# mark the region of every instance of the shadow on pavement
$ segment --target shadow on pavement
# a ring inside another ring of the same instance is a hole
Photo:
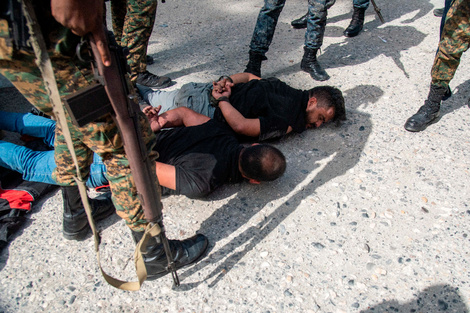
[[[436,285],[426,289],[423,291],[416,294],[414,299],[406,303],[400,303],[396,300],[386,301],[364,310],[359,311],[362,313],[373,313],[398,312],[402,313],[416,312],[437,313],[441,312],[454,313],[468,313],[469,311],[464,300],[460,294],[459,289],[448,285]]]
[[[352,103],[356,107],[377,102],[383,93],[380,89],[374,86],[359,86],[344,92],[348,119],[339,128],[332,125],[316,130],[306,131],[281,141],[279,148],[283,151],[300,151],[300,156],[295,155],[296,158],[302,158],[301,162],[311,164],[309,171],[301,171],[289,165],[290,153],[286,153],[288,163],[286,175],[290,177],[293,182],[283,182],[283,177],[273,186],[250,186],[246,185],[226,204],[217,210],[203,223],[198,231],[207,235],[211,244],[212,250],[208,256],[208,262],[201,262],[179,275],[182,281],[210,264],[219,264],[213,271],[199,282],[183,284],[175,290],[182,291],[192,289],[204,281],[211,280],[208,287],[213,287],[233,268],[238,264],[243,265],[242,258],[261,242],[270,234],[293,212],[297,209],[303,199],[315,193],[318,188],[336,177],[343,175],[357,164],[365,145],[372,130],[372,123],[370,115],[350,107]],[[219,248],[213,248],[216,242],[230,236],[247,223],[261,210],[267,206],[272,205],[271,201],[284,198],[281,204],[265,217],[260,219],[255,225],[250,226]],[[364,93],[368,99],[364,101]],[[268,192],[262,188],[270,188]]]

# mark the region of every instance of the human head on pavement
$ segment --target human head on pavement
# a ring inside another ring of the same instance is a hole
[[[309,99],[306,110],[306,128],[315,128],[319,127],[324,123],[331,121],[341,121],[346,120],[345,102],[341,91],[337,88],[330,86],[318,86],[309,90]]]
[[[239,169],[242,176],[249,180],[249,183],[258,184],[262,181],[272,181],[282,176],[286,168],[286,159],[282,152],[273,146],[265,144],[253,144],[253,145],[246,147],[240,152],[239,163]]]

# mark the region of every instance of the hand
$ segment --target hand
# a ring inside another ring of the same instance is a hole
[[[153,132],[157,132],[161,130],[162,128],[163,122],[160,117],[159,115],[160,109],[161,111],[161,106],[159,105],[158,107],[146,106],[142,111],[147,117],[148,121],[149,119],[150,126]]]
[[[212,95],[215,99],[218,99],[223,96],[228,97],[230,97],[231,93],[231,88],[235,85],[226,79],[223,79],[217,82],[213,82],[213,86]]]
[[[111,64],[111,59],[109,50],[106,39],[104,27],[104,5],[103,0],[51,0],[51,10],[54,17],[59,23],[68,28],[75,34],[79,36],[84,36],[90,33],[96,44],[104,65],[109,67]]]

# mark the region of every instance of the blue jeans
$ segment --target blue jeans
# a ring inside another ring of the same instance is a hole
[[[0,166],[16,171],[22,174],[23,179],[29,181],[41,182],[55,185],[56,183],[51,176],[53,171],[56,167],[53,150],[47,151],[34,151],[29,148],[0,140]],[[15,113],[0,111],[0,129],[40,138],[51,148],[53,149],[55,128],[56,122],[46,118],[30,114]],[[101,159],[98,155],[94,154],[93,158],[93,162],[90,168],[90,176],[87,182],[87,186],[91,188],[107,185],[108,181],[105,177],[106,168]]]

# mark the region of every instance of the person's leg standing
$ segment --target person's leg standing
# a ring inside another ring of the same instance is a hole
[[[445,4],[443,9],[442,18],[441,16],[440,32],[440,36],[442,36],[442,34],[446,18],[448,12],[452,4],[453,0],[445,0]]]
[[[318,62],[316,57],[317,51],[321,48],[323,41],[327,18],[327,10],[334,4],[336,0],[308,0],[308,5],[307,28],[305,35],[304,55],[301,64],[301,69],[306,72],[309,73],[314,80],[323,81],[329,79],[330,77]]]
[[[250,44],[249,58],[249,62],[246,67],[245,71],[261,77],[261,62],[267,59],[265,55],[268,50],[273,38],[280,13],[282,12],[286,0],[265,0],[264,6],[261,9],[258,16]]]
[[[69,127],[72,133],[72,137],[79,137],[84,146],[89,147],[102,158],[107,169],[106,176],[109,182],[117,214],[126,221],[126,223],[133,231],[142,231],[147,225],[130,169],[130,165],[125,154],[123,144],[117,128],[112,119],[109,115],[78,129],[69,122]],[[67,183],[72,181],[75,174],[75,169],[65,165],[69,160],[70,155],[66,146],[62,133],[61,128],[57,126],[56,137],[56,162],[58,167],[52,176],[63,184]],[[139,118],[143,138],[149,152],[154,144],[155,136],[151,130],[145,117],[140,113]],[[79,159],[85,159],[84,152],[78,154]],[[155,161],[155,153],[151,153],[150,159]]]
[[[124,23],[127,13],[127,0],[110,0],[112,27],[115,38],[118,44],[122,46],[122,40],[124,28]]]
[[[354,8],[358,8],[366,10],[369,6],[370,4],[370,0],[353,0],[353,6]]]
[[[469,25],[470,21],[470,2],[463,0],[454,0],[452,5],[447,15],[438,49],[431,72],[432,79],[431,86],[441,87],[447,90],[448,86],[454,75],[459,65],[462,54],[468,50],[470,42],[470,29]]]
[[[80,129],[71,124],[71,118],[67,116],[67,123],[72,133],[74,150],[77,150],[78,166],[85,178],[93,158],[90,148],[100,152],[108,167],[109,177],[114,179],[110,183],[116,205],[125,206],[121,213],[130,215],[124,217],[135,234],[140,234],[147,222],[143,216],[142,208],[138,199],[128,161],[124,153],[120,134],[110,115],[106,116]],[[62,27],[52,20],[46,20],[44,26],[49,27],[48,38],[58,40],[49,42],[48,52],[51,59],[58,88],[61,96],[69,95],[86,86],[95,79],[89,67],[84,64],[79,65],[74,58],[76,45],[80,41],[79,37],[72,35],[71,31]],[[34,55],[22,49],[13,49],[7,45],[7,41],[1,38],[0,43],[0,69],[2,74],[13,83],[30,102],[47,114],[52,111],[50,100],[39,70],[36,65]],[[89,226],[81,202],[77,186],[63,186],[64,208],[64,236],[69,239],[81,239]],[[206,237],[200,234],[183,241],[168,241],[177,268],[185,266],[196,261],[207,249],[208,242]],[[155,238],[151,238],[147,246],[147,254],[143,257],[149,276],[165,275],[168,271],[167,267],[168,263],[165,251]],[[54,173],[60,172],[65,174],[74,173],[75,164],[71,160],[69,151],[65,147],[60,125],[56,125],[56,160],[60,160]],[[143,138],[148,150],[151,150],[155,137],[145,116],[141,112],[139,119]],[[96,220],[109,212],[109,207],[93,208],[93,215]],[[0,16],[0,31],[8,33],[8,24]],[[57,180],[71,181],[71,175],[55,175]],[[46,17],[50,17],[51,13],[47,7],[38,6],[36,9],[46,10]],[[156,179],[155,168],[151,174]],[[130,187],[122,189],[120,185]]]
[[[447,14],[438,49],[436,54],[431,72],[431,83],[428,97],[423,106],[421,106],[417,113],[410,117],[405,124],[405,129],[412,132],[418,132],[424,130],[433,123],[437,122],[440,114],[440,103],[451,95],[449,85],[459,65],[462,54],[468,50],[470,42],[470,30],[469,26],[470,20],[470,2],[466,0],[454,0]]]
[[[353,0],[353,15],[351,21],[349,25],[345,30],[343,34],[347,37],[354,37],[358,35],[362,29],[363,27],[364,22],[365,12],[369,6],[370,2],[370,0]]]
[[[127,10],[121,42],[123,46],[129,48],[129,54],[127,58],[131,73],[131,82],[154,88],[165,88],[171,85],[171,79],[167,77],[155,75],[147,71],[147,50],[150,37],[153,31],[156,15],[158,0],[128,0],[127,5]]]

